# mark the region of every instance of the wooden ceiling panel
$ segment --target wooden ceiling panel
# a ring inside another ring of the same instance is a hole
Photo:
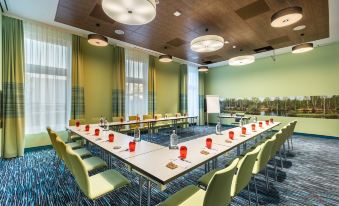
[[[135,26],[123,25],[109,18],[103,11],[101,7],[101,0],[59,0],[55,21],[56,21],[86,30],[97,33],[159,52],[169,54],[179,58],[202,64],[203,62],[208,61],[216,62],[226,60],[232,57],[240,55],[253,54],[255,49],[271,46],[275,49],[292,45],[306,41],[311,41],[329,37],[329,25],[328,0],[218,0],[161,0],[157,7],[157,16],[153,21],[145,25]],[[303,19],[295,25],[293,25],[283,28],[274,28],[270,26],[270,18],[274,12],[290,6],[301,6],[303,9]],[[207,53],[199,53],[193,52],[190,48],[190,41],[199,36],[207,34],[218,34],[231,43],[225,45],[223,48],[215,52]],[[302,24],[306,25],[306,29],[302,31],[293,31],[292,28]],[[125,35],[117,35],[113,30],[120,29],[124,31]],[[176,17],[172,14],[176,11],[180,11],[182,16]],[[238,47],[232,48],[233,44]],[[302,38],[300,33],[304,33]]]

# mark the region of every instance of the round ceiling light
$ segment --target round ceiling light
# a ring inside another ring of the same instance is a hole
[[[306,28],[306,25],[300,25],[293,28],[294,31],[298,31],[302,30]]]
[[[162,62],[166,63],[171,62],[172,62],[172,56],[170,55],[160,55],[159,57],[159,61]]]
[[[230,64],[228,65],[234,66],[238,66],[250,64],[254,62],[255,61],[255,57],[252,55],[246,55],[244,56],[240,56],[229,59],[228,63]]]
[[[290,7],[283,9],[273,14],[271,18],[271,26],[274,27],[283,27],[291,25],[297,22],[302,19],[303,16],[301,7]]]
[[[211,52],[216,51],[220,49],[224,46],[224,38],[216,35],[204,35],[206,36],[201,36],[196,38],[191,41],[191,49],[196,52]]]
[[[108,45],[108,39],[106,37],[99,34],[89,34],[88,37],[88,43],[92,45],[97,46],[104,47]]]
[[[199,72],[208,72],[208,70],[209,70],[207,66],[199,66],[198,69]]]
[[[292,48],[292,53],[296,54],[301,53],[307,52],[312,50],[314,49],[313,44],[314,43],[304,43],[297,45],[293,47]]]
[[[109,17],[118,22],[123,24],[132,25],[141,25],[146,24],[150,22],[155,18],[156,14],[156,5],[155,0],[102,0],[102,6],[103,10]]]

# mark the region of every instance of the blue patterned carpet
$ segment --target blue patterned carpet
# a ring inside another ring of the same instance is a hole
[[[262,174],[257,176],[260,205],[339,205],[339,160],[338,156],[339,148],[339,140],[309,137],[309,136],[294,135],[294,150],[288,154],[287,160],[284,164],[285,168],[279,171],[278,182],[273,182],[273,169],[268,170],[271,182],[269,192],[265,187],[264,177]],[[27,151],[24,157],[7,160],[0,159],[0,206],[23,205],[76,205],[76,195],[77,187],[70,172],[61,165],[63,169],[57,177],[57,167],[55,154],[51,146],[34,150]],[[152,205],[155,205],[183,187],[190,184],[195,184],[197,179],[204,174],[204,168],[201,167],[178,179],[171,183],[165,191],[161,192],[154,188],[152,191]],[[112,159],[113,164],[110,166],[124,174],[127,178],[131,180],[133,185],[130,189],[132,197],[132,205],[138,205],[139,189],[137,176],[125,170],[124,164]],[[122,190],[105,196],[96,201],[95,205],[127,205],[128,199],[125,191]],[[213,132],[215,128],[197,127],[194,133],[190,131],[181,134],[180,140],[183,141]],[[232,205],[248,205],[247,198],[247,191],[244,191],[232,200]],[[166,145],[169,137],[167,132],[158,135],[151,141]],[[219,166],[221,167],[236,155],[234,150],[225,156],[219,158]],[[93,202],[82,195],[80,205],[93,205]],[[254,189],[252,184],[251,191],[252,203],[255,203]],[[95,148],[93,148],[93,153],[99,156],[102,154]],[[102,158],[111,158],[106,155]],[[146,203],[146,194],[143,199]]]

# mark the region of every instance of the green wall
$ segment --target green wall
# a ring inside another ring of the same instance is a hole
[[[156,60],[157,77],[156,82],[156,113],[162,113],[160,114],[169,113],[175,113],[179,111],[179,80],[180,68],[180,64],[175,62],[167,63],[163,63]]]
[[[327,46],[315,48],[313,51],[302,54],[292,54],[290,53],[277,56],[275,63],[270,57],[259,59],[254,63],[249,65],[239,67],[225,66],[210,69],[206,77],[205,88],[206,94],[215,95],[219,95],[225,97],[264,97],[287,96],[329,95],[339,95],[339,43],[335,43]],[[303,118],[273,117],[278,121],[286,123],[294,119],[298,120],[296,131],[298,132],[339,137],[339,120]],[[216,122],[216,115],[210,115],[210,122]],[[260,119],[266,117],[258,117]]]

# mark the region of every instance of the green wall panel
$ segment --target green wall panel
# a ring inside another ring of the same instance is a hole
[[[254,63],[249,65],[239,67],[225,66],[210,69],[206,77],[205,87],[206,95],[219,95],[225,97],[271,97],[321,95],[339,95],[339,43],[335,43],[327,46],[315,48],[313,51],[302,54],[292,54],[290,53],[277,56],[274,62],[271,57],[259,59]],[[273,117],[277,120],[285,123],[296,118],[299,122],[295,131],[306,133],[339,137],[339,120],[307,118]],[[216,115],[210,115],[210,122],[216,122]]]

